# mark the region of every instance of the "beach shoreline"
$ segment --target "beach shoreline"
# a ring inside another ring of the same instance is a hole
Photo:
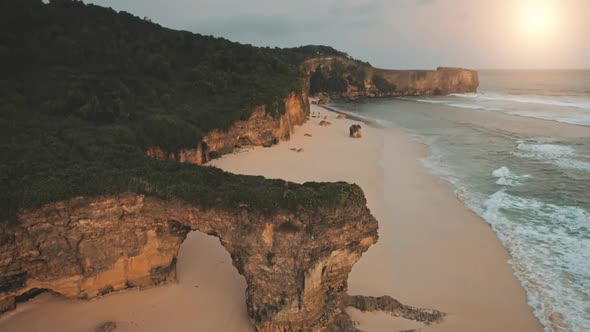
[[[321,113],[321,120],[327,114],[331,127],[320,127],[314,118],[297,129],[291,140],[270,149],[257,148],[247,153],[228,155],[213,161],[211,165],[236,173],[280,178],[295,182],[318,181],[345,181],[359,184],[364,191],[371,211],[380,223],[380,239],[354,267],[349,278],[349,295],[389,295],[408,305],[438,309],[449,314],[443,323],[429,326],[388,316],[380,313],[361,313],[353,308],[348,310],[354,320],[360,322],[359,329],[367,331],[393,331],[411,329],[426,331],[541,331],[541,326],[528,305],[524,289],[514,275],[508,262],[509,256],[488,223],[468,208],[456,195],[448,182],[431,174],[421,161],[431,153],[428,147],[400,129],[387,129],[364,123],[362,139],[348,139],[348,127],[363,120],[336,119],[336,113],[312,104],[312,113]],[[301,153],[292,152],[289,148],[304,149]]]
[[[360,185],[366,196],[369,208],[380,224],[380,239],[353,268],[349,278],[349,295],[389,295],[408,305],[437,309],[448,314],[443,322],[429,326],[380,313],[362,313],[355,309],[347,310],[362,331],[373,332],[418,329],[425,331],[541,331],[541,327],[527,304],[524,290],[514,275],[508,263],[508,255],[488,224],[467,208],[455,195],[449,183],[429,173],[421,160],[429,155],[429,148],[400,129],[387,129],[362,123],[363,137],[359,139],[348,138],[348,127],[361,121],[350,119],[337,119],[336,113],[313,104],[311,110],[321,115],[296,128],[290,140],[268,148],[256,147],[223,156],[207,164],[235,173],[278,178],[300,183],[310,181],[328,182],[345,181]],[[231,259],[215,238],[193,232],[181,246],[177,267],[178,283],[144,290],[133,290],[111,294],[91,301],[72,301],[45,295],[19,305],[15,311],[0,318],[0,330],[45,331],[92,331],[100,322],[117,321],[119,331],[159,331],[165,328],[176,331],[200,330],[215,331],[254,331],[246,313],[245,298],[245,281],[231,264]],[[327,127],[318,124],[325,117],[333,124]]]

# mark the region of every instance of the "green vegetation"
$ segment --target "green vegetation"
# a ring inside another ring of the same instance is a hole
[[[269,266],[274,266],[274,260],[275,254],[272,252],[267,252],[266,256],[267,262]]]
[[[308,46],[303,46],[295,48],[287,49],[289,50],[303,55],[307,57],[335,56],[350,58],[348,54],[337,50],[329,46],[317,45],[306,45]]]
[[[248,204],[264,210],[296,206],[315,207],[338,202],[345,197],[358,201],[360,188],[342,183],[297,185],[255,177],[237,176],[216,169],[149,159],[145,154],[145,147],[158,145],[169,151],[195,146],[204,133],[214,128],[226,128],[237,120],[247,118],[255,105],[265,104],[277,115],[283,111],[278,102],[291,92],[301,90],[300,64],[308,57],[319,53],[342,54],[328,47],[312,46],[293,49],[259,48],[183,31],[174,31],[126,13],[70,0],[51,1],[46,5],[40,0],[5,0],[0,3],[0,126],[1,135],[0,196],[1,220],[14,219],[16,210],[81,195],[95,195],[134,191],[170,198],[175,197],[207,206]]]
[[[396,90],[396,86],[385,79],[382,75],[378,74],[374,74],[372,81],[373,84],[380,92],[385,93],[390,93],[395,91]]]
[[[361,91],[365,89],[364,82],[367,72],[368,65],[356,60],[354,64],[350,64],[345,67],[343,63],[336,61],[332,63],[331,68],[327,69],[319,65],[316,68],[311,74],[310,81],[310,93],[314,94],[322,92],[329,93],[339,93],[346,92],[349,85],[354,86]]]

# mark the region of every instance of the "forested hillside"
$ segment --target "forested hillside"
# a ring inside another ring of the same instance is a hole
[[[242,198],[276,205],[256,191],[256,181],[236,178],[231,185],[223,179],[231,175],[212,169],[152,160],[145,156],[145,147],[156,144],[169,152],[193,145],[208,131],[215,128],[226,128],[237,120],[247,118],[256,105],[267,105],[267,110],[277,116],[282,112],[279,102],[292,91],[302,91],[301,63],[308,57],[330,54],[345,55],[328,47],[310,46],[293,49],[261,48],[235,43],[224,39],[168,29],[127,13],[71,0],[50,1],[47,5],[40,0],[3,0],[0,4],[0,118],[1,143],[0,196],[3,216],[14,215],[16,209],[80,195],[92,195],[132,191],[144,191],[160,195],[215,200],[212,190],[222,192],[226,186]],[[240,181],[254,181],[246,188],[236,189]]]

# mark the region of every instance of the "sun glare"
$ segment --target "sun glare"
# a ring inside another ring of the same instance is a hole
[[[555,13],[550,2],[541,0],[539,1],[532,1],[526,4],[523,8],[519,19],[526,38],[540,40],[547,40],[552,34],[555,27]]]
[[[546,8],[538,7],[532,7],[530,8],[529,8],[526,14],[526,21],[527,25],[533,28],[543,28],[547,21],[547,17]]]

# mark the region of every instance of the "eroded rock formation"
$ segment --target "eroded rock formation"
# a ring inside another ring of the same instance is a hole
[[[340,98],[353,99],[372,97],[400,96],[445,95],[453,93],[459,93],[476,92],[479,85],[478,73],[472,70],[457,68],[440,67],[435,70],[392,70],[375,68],[366,63],[342,56],[328,56],[309,59],[303,64],[304,72],[309,75],[320,67],[325,71],[329,71],[337,64],[343,68],[343,75],[346,79],[347,85],[345,92],[330,92],[318,93],[318,97],[326,99],[326,93],[331,98]],[[375,76],[379,76],[391,85],[391,91],[381,91],[374,83]],[[353,84],[347,79],[352,76],[360,80],[357,84]]]
[[[403,304],[389,296],[374,297],[370,296],[356,296],[349,296],[343,301],[345,306],[353,307],[365,312],[381,311],[396,317],[402,317],[406,319],[422,322],[426,324],[439,323],[446,315],[438,310],[417,308]]]
[[[89,298],[130,287],[146,287],[168,282],[175,279],[175,262],[179,247],[189,231],[196,230],[218,237],[221,243],[230,254],[234,265],[247,281],[247,310],[257,331],[322,331],[330,329],[341,320],[342,307],[346,298],[347,279],[353,265],[369,247],[377,241],[377,222],[366,207],[364,199],[356,200],[344,195],[337,207],[280,209],[270,213],[243,206],[235,209],[203,208],[176,200],[172,201],[131,193],[93,198],[77,198],[50,204],[38,209],[21,211],[19,215],[19,224],[0,228],[0,310],[5,311],[14,307],[16,299],[41,289],[53,291],[70,298]]]
[[[270,146],[282,140],[288,140],[295,125],[300,125],[304,123],[309,113],[309,102],[306,93],[292,93],[283,101],[284,113],[279,116],[272,116],[265,106],[258,106],[247,120],[237,121],[227,130],[216,129],[206,134],[200,142],[195,142],[195,148],[189,149],[182,149],[176,153],[167,153],[161,147],[155,146],[149,147],[146,152],[150,157],[161,160],[173,160],[200,165],[210,160],[231,152],[237,147],[250,146]]]

